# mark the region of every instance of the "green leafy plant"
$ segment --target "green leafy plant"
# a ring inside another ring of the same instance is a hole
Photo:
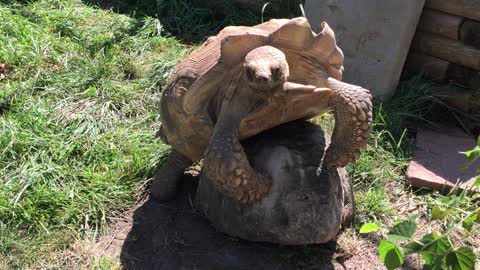
[[[469,233],[473,231],[475,224],[480,224],[480,210],[478,207],[468,212],[459,207],[462,201],[465,201],[466,195],[468,191],[464,191],[457,196],[452,193],[448,197],[437,199],[437,204],[431,208],[431,221],[436,220],[443,220],[450,216],[459,217],[442,232],[435,232],[423,235],[420,239],[414,237],[417,227],[417,217],[413,216],[394,225],[388,232],[385,239],[380,241],[378,247],[378,252],[381,259],[387,269],[395,269],[399,267],[403,264],[405,255],[418,253],[425,263],[422,269],[431,270],[441,269],[464,270],[471,270],[475,269],[475,254],[471,247],[467,246],[456,247],[449,236],[454,230],[462,228],[465,232],[464,237],[468,237]],[[467,157],[469,162],[466,166],[470,166],[474,161],[480,159],[480,137],[479,137],[475,148],[469,151],[463,152]],[[366,234],[378,231],[382,228],[374,223],[366,223],[360,229],[360,234]],[[474,183],[473,187],[480,187],[480,175]],[[473,201],[479,197],[474,195],[469,200]]]
[[[403,221],[396,224],[388,231],[386,239],[379,242],[378,248],[378,252],[383,263],[389,270],[398,268],[403,264],[405,256],[416,253],[420,255],[425,263],[422,269],[436,269],[473,270],[475,267],[475,255],[473,249],[467,246],[455,247],[449,236],[451,232],[461,226],[467,233],[472,231],[474,223],[480,223],[479,210],[468,214],[457,223],[441,233],[436,232],[427,234],[418,239],[414,237],[417,227],[417,217],[413,216]],[[363,225],[360,229],[361,234],[374,232],[379,230],[381,227],[373,223],[368,223]],[[438,211],[432,211],[432,219],[438,218],[445,214]]]
[[[468,164],[465,166],[471,166],[472,163],[479,159],[480,159],[480,135],[477,140],[477,145],[473,149],[462,153],[466,155],[468,160]],[[480,176],[479,175],[474,182],[473,186],[480,186]],[[480,174],[480,167],[478,169],[477,167],[477,172]]]

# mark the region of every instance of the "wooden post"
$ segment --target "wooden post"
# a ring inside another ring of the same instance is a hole
[[[460,39],[466,44],[480,49],[480,22],[470,20],[466,20],[463,24],[460,29]]]
[[[460,16],[475,20],[480,21],[480,0],[426,0],[425,7],[429,8]]]
[[[427,55],[413,52],[410,52],[407,58],[405,66],[409,71],[417,73],[422,73],[428,78],[438,81],[443,81],[446,77],[450,64],[448,61]]]
[[[457,16],[434,10],[430,9],[424,9],[418,25],[418,29],[423,31],[432,33],[456,40],[460,39],[459,38],[459,31],[463,21],[462,17]]]
[[[449,39],[433,34],[420,31],[417,31],[411,46],[416,50],[422,53],[443,59],[453,63],[472,68],[473,69],[480,70],[480,50],[462,43],[462,42]]]

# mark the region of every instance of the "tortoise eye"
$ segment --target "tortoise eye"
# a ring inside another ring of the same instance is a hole
[[[280,75],[280,68],[278,67],[272,67],[271,70],[272,78],[276,80],[277,79],[279,79]]]
[[[247,78],[249,81],[253,81],[255,78],[255,72],[252,68],[247,66],[246,69],[246,74]]]

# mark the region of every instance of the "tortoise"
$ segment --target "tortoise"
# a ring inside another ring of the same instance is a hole
[[[257,171],[250,165],[242,145],[241,141],[278,125],[300,119],[309,119],[332,109],[335,117],[335,124],[331,143],[325,154],[324,163],[329,167],[342,167],[359,158],[360,150],[366,146],[372,122],[371,92],[361,87],[341,82],[344,56],[341,49],[337,47],[334,32],[325,21],[321,23],[321,30],[318,34],[314,33],[307,19],[303,17],[290,19],[276,19],[254,26],[229,26],[209,38],[175,67],[167,81],[161,97],[160,106],[161,126],[157,134],[165,143],[171,145],[173,149],[163,166],[157,171],[151,189],[151,195],[156,199],[162,201],[171,199],[175,194],[184,169],[196,161],[203,159],[202,173],[210,180],[218,191],[242,203],[252,203],[264,197],[271,187],[271,177]]]
[[[321,127],[315,123],[301,119],[289,122],[269,129],[242,142],[250,164],[256,171],[268,175],[272,180],[272,185],[268,193],[258,202],[246,204],[229,197],[215,188],[212,182],[204,174],[200,175],[193,202],[195,209],[205,217],[215,229],[228,235],[251,241],[275,243],[285,245],[298,245],[326,243],[336,238],[340,229],[350,226],[355,216],[355,200],[351,185],[345,168],[329,168],[321,163],[329,143],[329,137]]]

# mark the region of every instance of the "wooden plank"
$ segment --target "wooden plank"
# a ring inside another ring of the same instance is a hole
[[[459,39],[459,31],[463,21],[463,17],[461,17],[438,11],[430,9],[424,9],[418,25],[418,29],[423,31],[432,33],[440,35],[449,38],[457,40]]]
[[[438,81],[443,81],[446,77],[450,64],[448,61],[420,53],[410,52],[407,58],[405,66],[408,71],[418,73],[422,73],[426,77]]]
[[[470,20],[466,20],[462,25],[460,29],[460,38],[465,44],[476,47],[476,48],[480,48],[480,22]]]
[[[463,66],[452,64],[451,64],[447,74],[448,78],[464,86],[473,90],[480,90],[480,71],[471,69]]]
[[[425,7],[437,10],[467,18],[480,21],[480,0],[426,0]]]
[[[417,31],[412,43],[413,49],[425,54],[443,59],[453,63],[472,68],[476,70],[480,70],[480,49],[477,49],[471,46],[466,45],[459,41],[452,40],[441,36],[420,31]]]

